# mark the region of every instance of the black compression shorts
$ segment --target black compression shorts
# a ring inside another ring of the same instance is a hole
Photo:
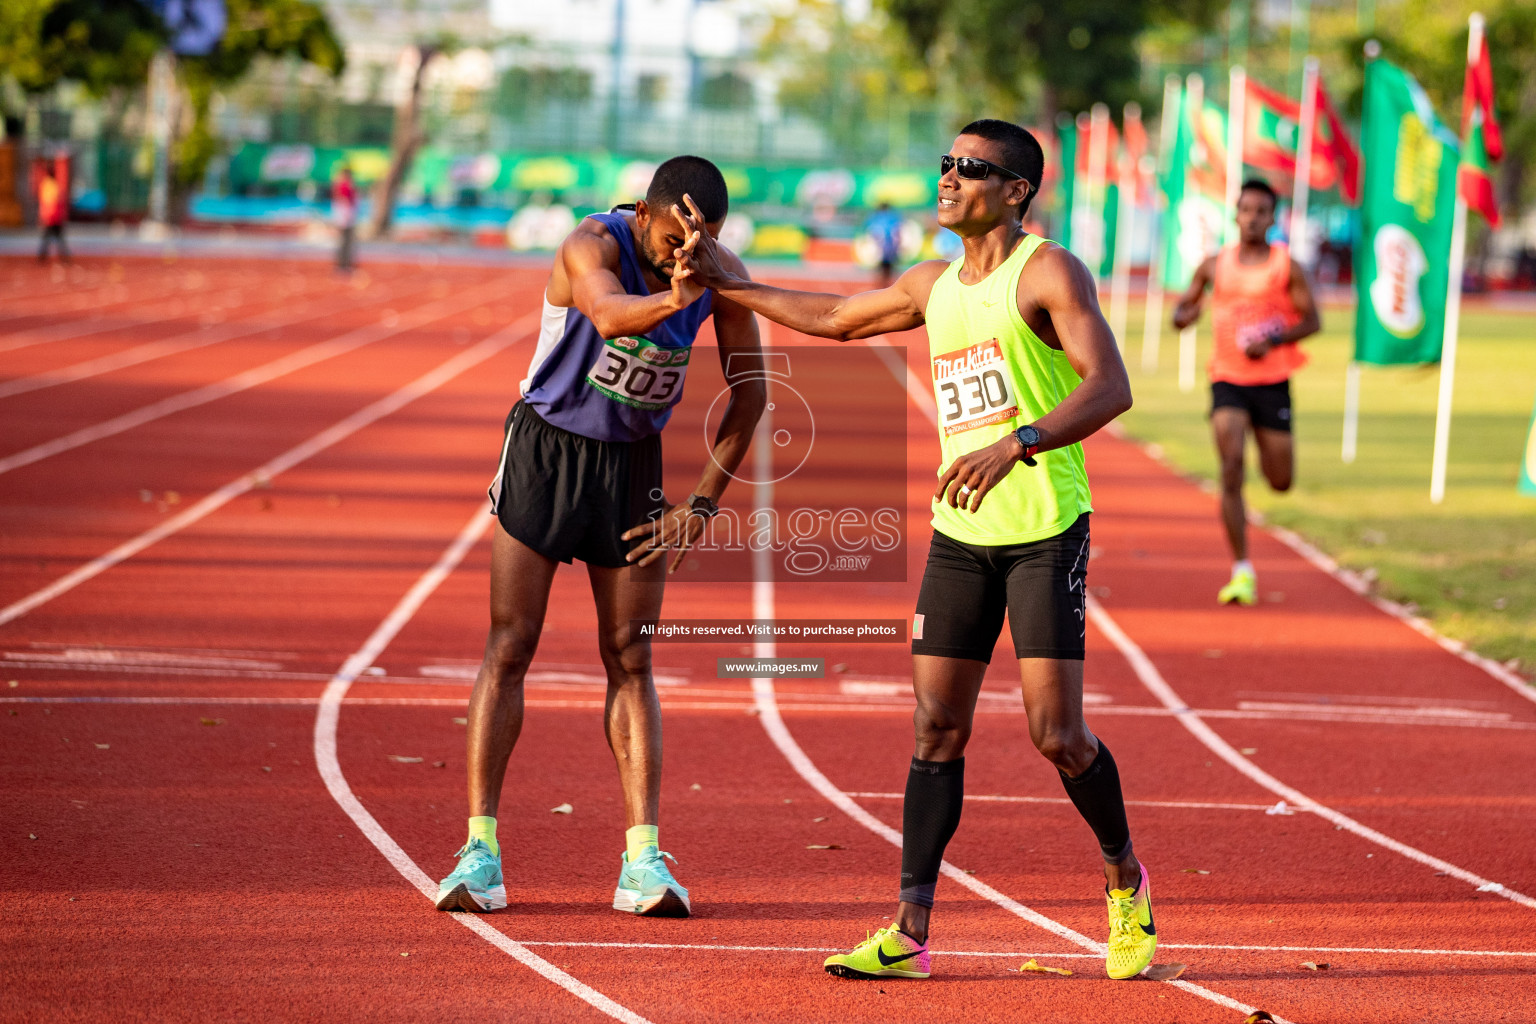
[[[1242,385],[1216,380],[1212,385],[1212,413],[1218,408],[1231,407],[1247,411],[1254,427],[1287,432],[1292,431],[1292,413],[1289,381],[1260,385]]]
[[[1020,545],[984,546],[963,543],[938,532],[934,532],[913,622],[912,653],[989,662],[1007,613],[1016,657],[1083,660],[1085,648],[1085,580],[1089,549],[1089,513],[1084,513],[1063,534]]]
[[[599,567],[620,568],[627,564],[625,555],[637,541],[621,541],[620,534],[664,511],[661,441],[659,434],[633,442],[607,442],[576,434],[548,423],[520,400],[508,416],[501,466],[491,489],[493,512],[509,535],[548,558],[569,563],[575,558]]]

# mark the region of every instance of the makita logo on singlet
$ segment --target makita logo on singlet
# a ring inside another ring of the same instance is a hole
[[[1000,344],[997,339],[990,339],[957,353],[933,357],[933,375],[936,379],[956,376],[968,371],[994,363],[1004,361]]]

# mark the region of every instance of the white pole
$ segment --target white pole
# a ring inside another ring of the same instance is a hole
[[[1224,238],[1228,242],[1235,241],[1237,229],[1234,215],[1242,178],[1245,109],[1246,105],[1246,74],[1244,68],[1235,65],[1230,70],[1226,173],[1226,222]]]
[[[150,66],[149,85],[149,132],[153,148],[153,162],[151,176],[148,216],[140,227],[141,237],[148,241],[164,241],[168,235],[169,202],[169,148],[175,115],[175,57],[169,49],[161,49],[154,57]]]
[[[1092,239],[1092,245],[1084,251],[1083,258],[1096,278],[1100,277],[1105,249],[1105,212],[1106,186],[1108,174],[1110,117],[1108,105],[1100,102],[1091,107],[1089,143],[1089,189],[1093,206],[1092,211],[1093,231],[1088,237]]]
[[[1359,411],[1360,364],[1352,360],[1347,364],[1346,377],[1344,419],[1341,458],[1344,463],[1351,464],[1355,461],[1357,452]]]
[[[1196,379],[1196,326],[1192,324],[1179,332],[1179,356],[1178,379],[1180,392],[1191,392],[1195,389]]]
[[[1087,176],[1077,177],[1077,166],[1073,168],[1074,179],[1073,200],[1071,212],[1070,250],[1081,259],[1087,262],[1084,246],[1084,225],[1087,219],[1087,214],[1092,171],[1090,163]],[[1074,161],[1076,164],[1089,123],[1089,115],[1085,112],[1080,112],[1075,118],[1076,142]],[[1085,154],[1082,162],[1087,163],[1089,158]]]
[[[1115,247],[1112,265],[1110,326],[1123,357],[1126,347],[1126,334],[1128,318],[1130,248],[1135,225],[1135,198],[1138,167],[1125,142],[1118,163],[1118,202]],[[1123,137],[1128,137],[1131,124],[1140,122],[1140,106],[1131,101],[1124,107]]]
[[[1458,190],[1455,203],[1448,276],[1446,311],[1432,466],[1431,501],[1437,505],[1444,500],[1458,335],[1466,229],[1466,204]],[[1481,50],[1484,25],[1482,14],[1474,13],[1469,19],[1468,65],[1477,60]]]
[[[1308,56],[1305,61],[1300,115],[1298,128],[1300,135],[1298,146],[1289,229],[1290,250],[1293,257],[1308,267],[1311,262],[1311,251],[1307,237],[1307,216],[1310,188],[1310,168],[1313,156],[1313,136],[1315,132],[1319,63],[1317,58]]]
[[[1162,277],[1163,249],[1173,230],[1160,179],[1155,194],[1157,213],[1154,220],[1152,255],[1149,268],[1141,363],[1143,373],[1154,374],[1158,366],[1164,295]],[[1180,82],[1177,75],[1167,75],[1165,79],[1157,161],[1157,169],[1166,172],[1170,152],[1174,143],[1174,135],[1177,125]]]

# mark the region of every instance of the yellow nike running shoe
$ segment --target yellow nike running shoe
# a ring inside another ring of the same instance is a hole
[[[1109,933],[1106,964],[1108,976],[1113,979],[1122,980],[1135,977],[1152,962],[1157,942],[1150,903],[1149,875],[1142,865],[1138,887],[1134,889],[1107,890]]]
[[[925,979],[930,975],[931,959],[927,944],[918,942],[898,929],[893,924],[870,935],[849,953],[830,956],[823,962],[827,973],[846,978],[870,978],[891,977]]]
[[[1256,602],[1256,575],[1252,569],[1243,568],[1235,570],[1230,580],[1218,593],[1218,603],[1223,605],[1235,602],[1245,606],[1253,606]]]

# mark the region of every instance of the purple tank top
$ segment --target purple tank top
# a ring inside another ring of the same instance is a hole
[[[713,293],[706,291],[699,299],[666,319],[642,337],[602,338],[592,322],[576,308],[545,305],[541,334],[528,378],[522,383],[523,399],[545,421],[571,432],[604,441],[633,441],[661,433],[682,394],[694,339],[712,309]],[[593,214],[592,218],[604,224],[621,249],[618,276],[627,294],[649,296],[629,225],[619,213]]]

